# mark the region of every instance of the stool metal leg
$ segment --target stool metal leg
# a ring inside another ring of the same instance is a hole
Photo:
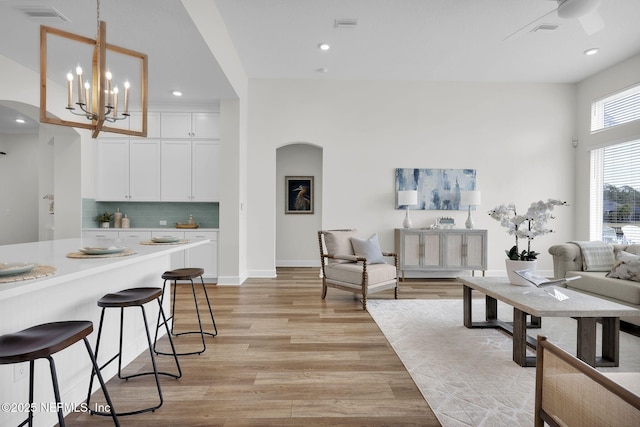
[[[52,381],[55,401],[58,405],[58,419],[60,427],[65,427],[63,412],[62,414],[61,396],[60,398],[59,386],[55,366],[54,360],[51,356],[47,356],[48,361],[49,359],[50,370]]]
[[[120,413],[116,413],[117,416],[125,416],[149,412],[153,412],[162,406],[163,402],[163,397],[160,384],[159,375],[169,376],[176,379],[181,377],[182,373],[177,356],[174,345],[169,332],[167,321],[160,301],[158,298],[159,310],[164,322],[171,345],[175,362],[178,370],[178,374],[174,374],[166,372],[159,372],[156,364],[153,345],[150,334],[146,312],[143,305],[139,306],[141,310],[153,369],[153,371],[149,372],[138,373],[126,376],[122,376],[121,371],[121,363],[123,335],[124,308],[121,308],[120,325],[119,352],[98,369],[101,370],[112,362],[118,357],[118,378],[126,380],[136,377],[148,375],[154,375],[159,399],[159,403],[155,406],[138,410]],[[99,340],[101,336],[105,309],[103,307],[98,334],[98,341],[96,344],[96,350],[95,357],[97,360],[99,347]],[[90,410],[91,414],[106,416],[111,414],[105,412]],[[90,397],[93,379],[93,374],[90,381],[89,395]],[[86,404],[89,405],[89,397]]]
[[[201,281],[211,319],[214,330],[214,333],[204,331],[200,314],[199,309],[195,285],[192,279],[188,279],[191,283],[193,298],[199,326],[199,331],[190,331],[175,333],[174,328],[175,321],[174,317],[177,285],[177,280],[174,280],[173,285],[173,292],[172,311],[170,317],[167,319],[174,319],[171,325],[171,334],[175,336],[194,334],[199,334],[201,337],[202,345],[202,349],[197,351],[177,353],[181,356],[185,355],[202,354],[206,349],[205,334],[214,337],[218,334],[213,312],[203,278],[200,276]],[[161,352],[156,349],[157,337],[157,328],[154,343],[154,350],[157,354],[170,355],[170,353]],[[165,280],[163,286],[163,293],[161,298],[164,298],[164,292],[167,280]],[[158,326],[161,326],[160,319],[158,316]]]
[[[92,363],[93,368],[92,373],[91,380],[92,382],[94,373],[98,378],[102,390],[110,410],[111,415],[114,421],[115,425],[119,427],[120,425],[115,409],[107,389],[106,385],[100,372],[100,369],[95,358],[88,339],[85,336],[83,339],[88,353]],[[87,406],[89,405],[89,401],[87,399]]]

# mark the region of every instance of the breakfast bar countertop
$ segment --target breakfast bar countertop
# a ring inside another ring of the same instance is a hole
[[[56,270],[53,275],[36,279],[22,280],[6,283],[0,283],[0,300],[6,299],[36,291],[73,280],[80,279],[96,274],[135,264],[142,261],[184,250],[208,243],[209,239],[194,240],[183,244],[175,245],[142,245],[137,241],[126,241],[124,246],[133,251],[132,255],[107,258],[90,258],[76,259],[68,258],[67,254],[77,251],[81,248],[88,246],[95,246],[95,242],[86,239],[75,238],[6,245],[0,245],[0,263],[19,262],[53,266]]]

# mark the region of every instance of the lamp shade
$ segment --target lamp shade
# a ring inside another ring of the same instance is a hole
[[[481,195],[480,191],[475,190],[471,191],[461,191],[460,205],[465,206],[476,206],[480,205],[481,201]]]
[[[402,191],[398,191],[397,195],[398,199],[398,206],[409,206],[418,204],[418,192],[415,190],[404,190]]]

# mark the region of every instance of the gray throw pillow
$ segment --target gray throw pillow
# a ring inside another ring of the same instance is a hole
[[[640,282],[640,256],[629,253],[621,250],[617,255],[615,264],[610,272],[606,276],[611,278],[615,278]]]
[[[356,256],[366,257],[368,264],[377,264],[386,263],[380,247],[377,235],[375,233],[367,239],[363,239],[356,237],[351,237],[351,242]]]

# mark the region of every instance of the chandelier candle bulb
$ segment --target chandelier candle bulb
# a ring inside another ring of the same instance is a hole
[[[130,84],[128,80],[124,83],[125,92],[124,93],[124,115],[128,115],[128,97]]]
[[[73,76],[71,72],[70,71],[67,75],[68,83],[68,104],[67,109],[72,109],[73,87],[72,82],[73,84]]]
[[[111,82],[112,76],[111,72],[107,71],[105,74],[106,79],[107,83],[107,87],[106,91],[107,97],[107,107],[108,107],[112,106],[111,99],[112,92],[111,87]]]
[[[86,81],[84,85],[85,91],[85,97],[86,109],[88,112],[91,111],[90,102],[90,84],[87,82]]]
[[[118,95],[119,91],[119,90],[117,86],[113,88],[113,117],[116,118],[117,116]]]
[[[82,78],[82,72],[83,72],[82,68],[78,65],[76,68],[76,72],[78,77],[78,104],[82,104],[83,102],[82,97],[83,90],[82,92],[83,87]]]

